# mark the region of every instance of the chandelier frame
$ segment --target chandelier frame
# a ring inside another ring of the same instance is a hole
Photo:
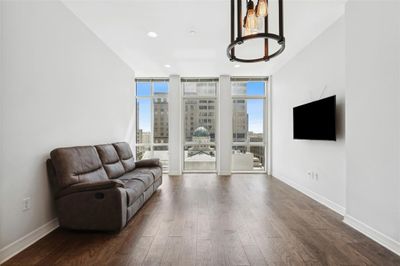
[[[285,43],[284,30],[283,7],[283,0],[278,0],[279,14],[279,34],[269,33],[268,24],[268,15],[264,17],[264,32],[252,34],[244,36],[242,30],[243,26],[242,7],[242,0],[236,0],[236,16],[235,13],[235,0],[231,0],[231,34],[230,43],[227,48],[227,55],[230,61],[234,61],[246,63],[266,62],[282,53],[284,50],[286,45]],[[248,41],[254,39],[264,39],[264,56],[257,58],[240,58],[235,55],[235,48],[237,45],[241,45]],[[269,47],[269,40],[273,40],[277,42],[280,46],[278,50],[270,54]],[[234,22],[236,17],[236,23]],[[236,25],[236,31],[234,30]]]

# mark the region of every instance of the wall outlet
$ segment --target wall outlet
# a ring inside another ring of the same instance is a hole
[[[308,178],[313,180],[318,181],[319,177],[318,173],[313,171],[307,171]]]
[[[23,202],[22,211],[28,211],[31,207],[31,198],[29,197],[25,198],[24,197]]]

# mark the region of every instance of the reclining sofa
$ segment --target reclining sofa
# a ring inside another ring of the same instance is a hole
[[[158,159],[135,161],[128,143],[120,142],[120,143],[62,148],[57,148],[50,153],[51,159],[46,160],[49,177],[53,186],[59,223],[62,228],[78,230],[113,231],[120,231],[162,183],[162,167]]]

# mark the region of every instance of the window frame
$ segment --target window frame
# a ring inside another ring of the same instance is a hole
[[[169,152],[169,129],[168,132],[168,143],[155,143],[154,140],[154,99],[165,99],[169,105],[168,99],[169,91],[169,78],[136,78],[135,81],[134,93],[135,99],[134,103],[135,103],[134,109],[135,117],[135,135],[134,152],[136,160],[139,160],[136,158],[137,152],[137,147],[150,147],[150,150],[153,154],[154,150],[154,147],[166,147]],[[150,108],[151,116],[150,114],[151,119],[150,124],[150,143],[137,143],[137,133],[139,129],[138,127],[137,104],[138,100],[142,99],[146,99],[150,100]],[[165,95],[154,97],[154,82],[168,82],[168,93]],[[138,83],[146,83],[146,82],[150,83],[150,95],[146,96],[137,96],[137,87]],[[167,171],[164,167],[162,172],[168,174],[169,167],[168,167]],[[168,110],[168,118],[169,116],[169,108]],[[169,161],[169,155],[168,158]]]
[[[217,173],[217,166],[218,164],[217,160],[218,158],[217,153],[219,152],[217,149],[218,145],[219,131],[218,115],[219,99],[219,94],[220,84],[219,77],[191,78],[186,78],[182,77],[180,80],[181,98],[182,109],[181,116],[182,130],[181,128],[182,136],[181,144],[182,160],[182,173]],[[215,146],[215,168],[212,170],[185,170],[185,147],[197,144],[192,141],[186,141],[185,122],[185,101],[188,99],[193,100],[213,100],[215,104],[214,117],[215,115],[215,132],[214,141],[210,142],[210,146]],[[212,95],[185,95],[184,86],[185,82],[216,82],[215,94],[211,96]]]
[[[259,147],[264,147],[264,155],[263,170],[253,170],[247,171],[233,170],[233,166],[231,164],[231,172],[234,173],[263,173],[263,174],[268,172],[268,142],[267,135],[269,122],[268,119],[268,98],[269,77],[235,77],[231,76],[231,97],[232,105],[231,120],[234,114],[233,107],[233,100],[240,100],[263,99],[263,142],[235,142],[232,137],[231,149],[231,154],[233,154],[233,146],[240,146]],[[264,82],[264,95],[233,95],[232,92],[234,82],[250,82],[253,81],[260,81]],[[232,136],[234,135],[233,128],[233,123],[232,126]]]

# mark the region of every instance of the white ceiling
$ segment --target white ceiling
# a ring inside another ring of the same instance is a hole
[[[205,76],[210,77],[226,74],[244,76],[265,76],[271,74],[293,57],[322,32],[344,14],[345,0],[284,0],[284,10],[286,45],[286,50],[279,56],[266,63],[246,64],[241,62],[239,68],[234,67],[235,63],[230,62],[226,55],[226,49],[230,39],[230,0],[164,0],[98,1],[94,0],[86,1],[64,0],[65,5],[69,8],[102,40],[133,69],[138,77],[163,76],[174,74],[189,77]],[[250,55],[263,50],[259,43],[253,41],[249,45],[245,44],[238,49],[237,54]],[[270,0],[269,19],[272,31],[277,32],[276,0]],[[154,39],[147,37],[149,30],[158,33],[158,37]],[[196,31],[195,35],[188,34],[192,30]],[[164,64],[169,64],[172,68],[165,68]]]

